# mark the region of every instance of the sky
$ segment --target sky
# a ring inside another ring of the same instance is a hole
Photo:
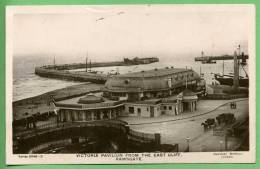
[[[220,6],[162,5],[131,5],[127,6],[76,6],[59,9],[59,7],[53,7],[49,10],[43,7],[39,10],[18,12],[14,15],[13,26],[13,44],[15,57],[26,56],[42,56],[51,57],[55,56],[56,60],[84,58],[87,56],[94,61],[122,60],[125,57],[147,57],[156,56],[164,58],[179,56],[187,57],[200,55],[202,50],[207,55],[211,55],[232,54],[239,44],[241,44],[242,50],[247,52],[248,36],[251,30],[249,25],[250,17],[248,8],[242,8],[238,6],[230,6],[226,7]]]

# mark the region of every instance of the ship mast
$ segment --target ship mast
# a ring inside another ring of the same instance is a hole
[[[119,73],[119,67],[116,68],[117,72],[117,76]]]
[[[53,65],[55,68],[55,63],[56,65],[55,61],[55,57],[54,55]]]
[[[90,61],[90,73],[91,71],[91,59]]]
[[[238,55],[240,58],[241,52],[240,54],[241,47],[239,43],[238,48]],[[239,75],[238,76],[240,75],[240,70],[239,66],[240,64],[240,60],[239,59],[237,60],[238,64],[238,69],[237,67]]]
[[[233,88],[236,92],[239,86],[239,69],[237,56],[237,52],[235,50],[234,55],[234,69],[233,84]]]
[[[187,85],[188,82],[187,75],[189,74],[186,74],[185,79],[185,85],[187,90],[188,84]]]
[[[223,60],[222,71],[222,75],[224,78],[224,59]]]
[[[87,66],[88,59],[88,53],[87,51],[86,63],[86,71],[87,73],[88,65]]]

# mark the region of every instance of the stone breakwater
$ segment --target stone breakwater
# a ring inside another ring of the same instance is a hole
[[[88,64],[84,63],[65,64],[55,65],[48,65],[40,67],[36,67],[35,70],[35,74],[44,77],[60,79],[77,81],[84,82],[91,82],[95,83],[104,84],[105,83],[107,79],[111,74],[105,75],[107,74],[101,74],[96,72],[86,71],[67,71],[69,70],[86,68],[86,70],[89,69],[96,67],[101,67],[122,66],[127,66],[131,65],[148,64],[160,61],[159,60],[159,59],[155,57],[151,58],[141,58],[135,57],[137,58],[131,59],[125,58],[124,61],[106,62],[96,62]]]
[[[61,70],[54,68],[56,67],[51,68],[44,66],[46,67],[36,67],[35,70],[35,74],[44,77],[53,78],[65,80],[70,80],[84,82],[91,82],[101,84],[105,83],[108,77],[108,75],[103,74],[99,74],[88,72],[73,72],[66,70]]]

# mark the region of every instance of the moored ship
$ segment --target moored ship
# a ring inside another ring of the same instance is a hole
[[[234,76],[232,75],[226,75],[214,74],[215,79],[222,85],[226,85],[233,86],[233,82]],[[239,79],[239,86],[244,87],[249,87],[249,78],[240,76]]]

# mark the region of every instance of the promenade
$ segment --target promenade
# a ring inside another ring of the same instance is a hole
[[[99,84],[88,83],[84,83],[82,84],[76,85],[63,88],[52,91],[33,97],[20,100],[13,103],[14,120],[18,120],[23,119],[39,112],[41,114],[49,112],[53,112],[54,108],[53,104],[48,104],[48,102],[51,102],[53,97],[56,100],[61,100],[65,98],[75,97],[77,96],[81,96],[88,93],[93,92],[99,91],[102,86],[103,88],[103,85]]]

